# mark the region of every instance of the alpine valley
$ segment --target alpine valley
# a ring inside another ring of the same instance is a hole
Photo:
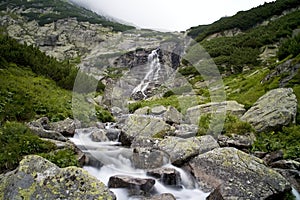
[[[104,200],[196,200],[269,199],[300,200],[300,4],[300,0],[277,0],[217,21],[208,25],[199,25],[182,32],[162,32],[134,27],[97,14],[69,0],[0,0],[0,199],[7,200],[99,199]]]

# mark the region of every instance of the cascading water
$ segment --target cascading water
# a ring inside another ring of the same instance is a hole
[[[151,83],[154,83],[158,81],[160,77],[160,72],[162,69],[159,58],[159,49],[154,49],[148,56],[148,62],[147,64],[148,70],[146,74],[139,84],[133,89],[132,94],[132,95],[136,94],[140,92],[143,96],[143,99],[147,98],[147,96],[146,92]]]
[[[119,142],[115,141],[105,142],[95,142],[90,139],[91,132],[87,131],[88,129],[83,130],[79,129],[71,140],[85,153],[92,156],[99,161],[102,165],[86,166],[84,167],[88,172],[97,178],[108,186],[109,178],[116,175],[124,175],[136,178],[155,178],[147,176],[146,170],[139,169],[135,169],[132,164],[131,159],[133,153],[133,149],[122,147]],[[209,195],[205,193],[198,189],[197,184],[195,184],[195,180],[190,176],[183,170],[174,166],[169,163],[162,167],[175,169],[180,175],[181,183],[180,187],[175,187],[167,186],[162,183],[157,179],[154,187],[156,194],[170,193],[174,195],[178,200],[199,200],[204,199]],[[111,189],[116,195],[118,200],[134,200],[139,198],[129,195],[127,189]]]

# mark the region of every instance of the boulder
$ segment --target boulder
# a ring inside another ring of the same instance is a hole
[[[226,101],[222,102],[212,102],[205,104],[200,105],[187,109],[186,118],[187,123],[194,124],[198,125],[199,123],[200,117],[206,114],[215,113],[229,113],[236,116],[240,117],[244,114],[246,110],[245,111],[244,105],[240,104],[235,101]]]
[[[129,194],[134,195],[140,195],[149,194],[153,188],[155,181],[154,179],[146,178],[144,179],[140,178],[136,178],[128,176],[122,175],[117,175],[109,178],[108,187],[111,188],[125,188],[129,190]]]
[[[160,140],[161,142],[161,139],[145,137],[138,137],[136,138],[132,141],[131,148],[152,148],[152,147],[157,145]]]
[[[178,124],[180,125],[175,125],[176,130],[175,131],[174,133],[176,137],[187,138],[193,137],[197,135],[198,131],[198,125],[190,124]]]
[[[130,115],[125,122],[125,124],[122,130],[123,133],[121,133],[120,138],[120,142],[123,144],[131,144],[132,140],[137,137],[162,137],[171,133],[172,131],[171,126],[165,123],[163,120],[149,116],[134,115]]]
[[[155,115],[160,115],[166,112],[167,110],[167,108],[165,106],[159,105],[160,106],[156,106],[151,109],[150,114]]]
[[[35,121],[27,123],[27,125],[32,132],[33,133],[37,135],[42,138],[46,138],[54,140],[62,141],[64,142],[68,140],[60,133],[56,131],[51,130],[47,130],[43,128],[45,127],[39,122],[41,121]]]
[[[246,150],[252,147],[253,144],[255,140],[255,135],[251,133],[243,135],[234,134],[230,134],[232,135],[230,137],[225,135],[218,135],[218,143],[219,143],[221,147],[234,147],[240,150]]]
[[[145,106],[145,107],[140,108],[135,111],[134,114],[137,115],[148,115],[150,113],[151,109],[149,106]]]
[[[71,137],[74,136],[75,130],[77,128],[81,128],[81,125],[79,121],[78,120],[74,120],[69,118],[64,119],[66,120],[50,123],[50,129],[60,133],[65,136],[67,137]]]
[[[275,130],[283,126],[287,125],[291,123],[295,123],[297,110],[297,99],[291,88],[279,88],[270,91],[258,99],[256,103],[243,115],[241,119],[250,123],[256,131],[261,132]]]
[[[209,191],[213,190],[207,199],[272,199],[279,198],[287,192],[291,191],[291,187],[287,180],[281,175],[275,171],[265,166],[262,160],[231,147],[227,147],[225,148],[218,148],[196,157],[189,162],[188,167],[196,178],[201,188],[205,191]]]
[[[13,172],[0,176],[0,199],[34,199],[41,200],[64,199],[68,200],[79,199],[96,199],[115,200],[116,198],[114,194],[101,182],[94,177],[90,175],[83,169],[76,167],[61,168],[41,157],[34,155],[26,156],[20,163],[18,168]]]
[[[157,179],[162,183],[166,185],[175,186],[180,186],[181,184],[181,178],[180,173],[173,168],[156,168],[158,169],[149,170],[147,171],[147,175],[153,177]]]
[[[166,153],[160,150],[152,148],[134,148],[132,160],[133,164],[135,168],[144,169],[152,169],[161,167],[166,164],[168,163],[169,157]]]
[[[165,121],[169,124],[178,124],[182,123],[183,119],[183,117],[181,113],[175,108],[171,106],[168,106],[166,110],[162,115],[164,121]]]
[[[289,181],[289,182],[299,193],[300,189],[300,172],[299,170],[291,169],[282,169],[276,168],[274,169],[278,172]]]
[[[121,130],[119,129],[114,128],[110,128],[106,130],[106,136],[110,141],[114,141],[118,140],[120,133],[121,135]]]
[[[268,165],[272,163],[283,159],[283,155],[284,155],[282,150],[277,150],[279,151],[272,152],[267,154],[263,159]]]
[[[198,137],[196,138],[200,141],[199,150],[199,154],[202,154],[212,150],[216,148],[219,148],[220,147],[217,141],[210,135],[206,135],[204,136]]]
[[[91,140],[95,142],[104,142],[109,141],[109,140],[106,135],[107,134],[106,130],[102,129],[98,129],[100,130],[93,131],[90,136]]]
[[[166,138],[162,140],[157,144],[158,148],[166,152],[170,155],[170,160],[172,164],[179,166],[186,162],[193,157],[197,155],[198,155],[200,147],[200,141],[195,137],[190,138],[186,139],[175,137],[166,137]]]
[[[145,197],[140,200],[176,200],[176,199],[172,194],[166,193],[165,194],[155,195],[151,197]]]

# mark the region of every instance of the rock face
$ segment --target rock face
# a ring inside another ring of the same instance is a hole
[[[233,115],[235,115],[239,117],[243,115],[245,112],[246,111],[243,105],[240,104],[235,101],[227,101],[223,102],[213,102],[189,108],[187,111],[186,116],[186,121],[189,123],[198,125],[199,121],[201,116],[205,114],[216,113],[226,113],[224,112],[229,113]]]
[[[131,143],[132,140],[137,137],[148,137],[161,136],[168,135],[168,134],[171,130],[171,126],[165,123],[163,120],[149,116],[134,115],[130,115],[127,120],[126,119],[125,125],[122,130],[124,133],[120,135],[120,140],[122,144],[126,144]]]
[[[75,167],[70,167],[61,169],[52,163],[39,156],[26,156],[20,163],[19,167],[15,171],[5,175],[0,175],[0,199],[32,199],[43,200],[64,199],[68,200],[79,199],[93,199],[116,200],[115,196],[105,185],[95,178],[91,176],[83,169]]]
[[[140,199],[143,200],[176,200],[176,199],[172,194],[164,193],[166,194],[157,195],[151,196],[153,197],[149,197],[145,198],[147,197]]]
[[[234,148],[229,147],[225,148],[219,148],[198,156],[190,161],[189,166],[191,170],[192,174],[194,174],[202,188],[206,190],[214,190],[207,199],[259,199],[278,198],[286,192],[291,190],[290,184],[280,174],[264,165],[262,160],[247,154]]]
[[[136,195],[149,194],[151,191],[155,183],[155,180],[153,179],[147,179],[135,178],[127,176],[121,175],[118,175],[110,177],[108,184],[108,187],[111,188],[125,188],[129,189],[129,193],[132,195]]]
[[[195,137],[186,139],[175,137],[168,137],[158,143],[158,148],[166,152],[170,155],[170,161],[175,165],[181,165],[194,156],[195,156],[199,153],[200,145],[200,141],[196,138]]]
[[[291,123],[295,123],[295,121],[297,110],[297,101],[296,97],[291,88],[279,88],[270,91],[263,96],[259,98],[255,104],[243,115],[241,119],[246,121],[250,123],[256,131],[260,132],[273,130],[282,126],[287,125]]]

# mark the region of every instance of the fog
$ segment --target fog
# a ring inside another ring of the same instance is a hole
[[[100,14],[113,17],[130,23],[142,28],[149,28],[159,30],[182,31],[194,26],[211,23],[225,16],[231,16],[240,11],[249,9],[265,3],[266,2],[271,2],[271,0],[211,0],[207,1],[201,0],[153,0],[149,1],[141,0],[72,0],[72,1],[80,4],[87,8],[92,10]]]

